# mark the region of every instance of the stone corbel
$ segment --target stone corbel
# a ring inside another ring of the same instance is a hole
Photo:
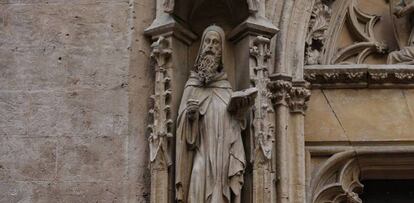
[[[268,87],[272,93],[272,102],[275,107],[282,105],[287,107],[289,103],[289,99],[290,95],[289,96],[290,91],[292,88],[292,78],[288,76],[282,75],[273,75],[275,76],[271,76],[271,81],[268,85]]]
[[[300,113],[304,115],[307,108],[307,101],[309,101],[311,93],[310,92],[307,88],[303,87],[294,87],[290,90],[289,95],[289,102],[290,111],[293,113]]]

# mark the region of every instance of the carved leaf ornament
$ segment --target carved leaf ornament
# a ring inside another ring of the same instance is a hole
[[[252,86],[257,88],[259,92],[256,98],[255,105],[253,109],[253,122],[252,129],[255,139],[255,147],[257,151],[260,147],[260,151],[262,151],[263,155],[266,160],[270,160],[272,153],[272,148],[274,140],[273,136],[274,132],[274,127],[273,122],[271,119],[271,115],[274,111],[272,107],[270,100],[270,93],[267,88],[270,81],[268,77],[269,60],[271,55],[270,50],[270,39],[260,36],[259,36],[254,39],[252,46],[251,44],[250,53],[251,57],[254,59],[256,66],[251,67],[251,77]]]
[[[152,47],[151,57],[155,63],[156,78],[155,83],[155,94],[151,96],[154,104],[153,108],[149,112],[152,116],[152,123],[148,127],[151,132],[149,139],[150,145],[150,161],[154,163],[157,158],[162,162],[165,162],[166,166],[171,165],[171,159],[167,149],[167,138],[173,136],[170,129],[173,122],[170,117],[170,111],[169,98],[171,95],[171,91],[169,88],[170,78],[168,73],[169,69],[169,63],[172,51],[170,47],[170,42],[162,36],[150,46]]]
[[[324,42],[327,36],[327,30],[329,26],[329,22],[331,17],[331,9],[325,4],[320,0],[315,2],[314,7],[312,11],[311,18],[309,24],[309,28],[306,40],[305,63],[309,65],[319,64]]]

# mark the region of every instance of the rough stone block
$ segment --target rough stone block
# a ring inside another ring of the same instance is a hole
[[[342,126],[344,130],[345,134],[349,141],[409,141],[413,140],[412,132],[414,132],[412,110],[412,103],[410,99],[413,93],[409,90],[405,91],[393,89],[361,89],[357,90],[345,89],[339,89],[337,90],[324,90],[325,95]],[[325,120],[330,118],[317,115],[308,114],[306,120]],[[313,126],[308,125],[312,122],[306,123],[307,129],[319,129],[318,122],[314,122]],[[319,107],[314,106],[310,108],[326,108],[327,103],[321,103]],[[314,140],[324,141],[325,137],[314,138]],[[310,112],[315,111],[310,109]],[[316,133],[318,131],[312,130]],[[338,139],[337,141],[342,141]]]
[[[64,99],[67,113],[69,114],[70,119],[71,133],[75,135],[89,135],[108,136],[119,135],[127,133],[128,125],[127,127],[128,117],[128,99],[126,91],[105,91],[84,90],[80,91],[67,92]]]
[[[107,181],[112,180],[117,181],[121,181],[124,175],[126,164],[126,136],[120,136],[116,137],[65,137],[59,138],[59,144],[58,175],[58,179],[64,181]]]
[[[86,135],[109,136],[118,136],[122,134],[126,134],[128,130],[128,99],[126,91],[121,88],[119,91],[96,91],[91,89],[87,89],[76,91],[42,91],[30,92],[28,97],[30,107],[28,117],[28,134],[35,137],[44,136],[75,136]]]
[[[348,140],[342,127],[333,110],[328,103],[325,97],[323,92],[320,90],[313,90],[311,98],[309,102],[308,111],[306,112],[305,123],[305,135],[306,141],[322,141],[320,140],[329,141],[346,141]]]
[[[27,94],[19,91],[0,91],[0,135],[27,135],[27,119],[28,109]]]
[[[59,183],[57,196],[59,197],[59,202],[70,203],[75,202],[83,203],[95,202],[104,203],[108,203],[129,202],[124,199],[122,195],[123,195],[122,186],[120,181],[116,181],[110,182],[104,181],[106,182],[65,182]]]
[[[122,188],[120,182],[51,182],[47,181],[37,182],[6,182],[0,181],[0,202],[10,202],[45,203],[75,203],[73,202],[82,203],[96,202],[103,203],[125,202],[122,196]]]
[[[1,136],[0,139],[0,180],[4,181],[9,180],[17,181],[32,180],[53,180],[56,175],[56,140],[53,138],[24,138],[13,136]]]
[[[35,137],[44,136],[53,136],[66,135],[71,133],[71,125],[66,106],[64,100],[65,96],[65,92],[58,92],[43,91],[39,92],[33,92],[29,93],[30,103],[30,107],[28,131],[29,136]]]
[[[70,4],[63,6],[59,4],[20,4],[0,5],[0,11],[4,11],[5,15],[2,18],[0,37],[0,51],[12,53],[14,57],[9,57],[4,63],[4,75],[13,75],[17,71],[23,71],[26,88],[30,90],[38,90],[62,88],[88,87],[109,89],[127,85],[129,45],[128,30],[128,4],[124,1],[116,3],[105,3],[80,5]]]
[[[16,55],[13,51],[9,50],[2,49],[0,43],[0,55],[3,57],[0,57],[0,88],[3,90],[23,90],[24,88],[23,68],[22,67],[18,65],[20,57]]]
[[[39,203],[60,202],[59,192],[57,185],[55,183],[47,181],[30,181],[8,182],[4,182],[0,181],[0,202],[10,202]]]

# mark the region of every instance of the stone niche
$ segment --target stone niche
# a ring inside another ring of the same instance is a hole
[[[198,36],[200,36],[206,27],[213,24],[221,27],[224,29],[227,39],[229,38],[233,29],[247,19],[249,15],[248,6],[246,0],[226,1],[219,0],[203,1],[199,0],[195,1],[186,1],[182,0],[176,2],[174,9],[173,16],[180,22],[181,22]],[[229,81],[234,89],[240,89],[240,84],[236,83],[237,74],[237,67],[235,64],[235,52],[234,54],[235,44],[230,41],[231,40],[225,40],[226,52],[223,54],[225,70],[229,77]],[[189,53],[188,60],[190,69],[192,67],[196,57],[196,55],[200,46],[200,39],[198,39],[192,43],[189,48]],[[245,86],[250,84],[244,84]]]
[[[157,15],[152,24],[145,32],[153,40],[152,51],[153,67],[156,73],[155,92],[153,97],[154,108],[150,111],[152,123],[149,127],[151,132],[149,140],[150,145],[151,177],[151,202],[161,203],[166,202],[173,202],[176,197],[174,180],[175,168],[176,134],[178,108],[183,92],[185,84],[194,65],[200,45],[200,38],[204,29],[211,25],[216,25],[222,27],[226,36],[224,42],[223,65],[227,74],[232,87],[233,91],[254,87],[258,88],[258,95],[264,95],[255,99],[255,106],[267,102],[271,107],[267,92],[268,72],[270,68],[270,40],[278,30],[264,16],[265,1],[249,0],[213,0],[209,1],[203,0],[188,1],[180,0],[158,0],[157,5]],[[243,133],[243,144],[245,148],[248,165],[246,170],[242,196],[243,202],[251,202],[253,198],[265,195],[261,194],[253,194],[254,177],[251,156],[255,143],[249,133],[250,126]],[[269,170],[266,184],[272,184]],[[272,191],[273,186],[267,185],[267,189]],[[265,83],[260,83],[254,78],[258,78]],[[260,68],[263,74],[258,73],[257,68]],[[264,193],[264,190],[256,190],[260,193]],[[267,160],[269,167],[271,160]],[[265,184],[263,180],[258,183]]]

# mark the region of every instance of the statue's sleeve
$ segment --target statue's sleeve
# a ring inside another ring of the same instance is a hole
[[[195,119],[192,121],[190,121],[187,116],[184,116],[188,118],[185,119],[186,124],[185,124],[187,129],[185,135],[186,133],[186,142],[192,150],[199,146],[199,129],[199,115],[197,114]]]
[[[193,149],[198,146],[199,140],[199,114],[196,114],[194,119],[190,120],[187,115],[187,102],[189,98],[190,93],[191,91],[192,93],[193,89],[192,87],[188,87],[185,91],[182,98],[180,108],[180,114],[178,117],[178,122],[181,128],[181,132],[176,132],[178,133],[176,134],[181,133],[187,145],[192,149]]]
[[[243,184],[243,175],[245,168],[246,164],[245,155],[244,149],[241,137],[240,130],[237,134],[235,141],[231,144],[230,152],[229,173],[228,174],[230,187],[235,195],[238,196],[240,195],[241,188]]]
[[[193,134],[194,128],[197,126],[192,125],[186,115],[186,103],[189,97],[189,92],[191,92],[191,88],[186,88],[183,95],[180,107],[179,114],[177,118],[176,144],[176,198],[178,202],[187,202],[188,189],[190,178],[189,174],[191,174],[193,155],[193,151],[190,147],[192,143],[196,143],[196,138]]]

